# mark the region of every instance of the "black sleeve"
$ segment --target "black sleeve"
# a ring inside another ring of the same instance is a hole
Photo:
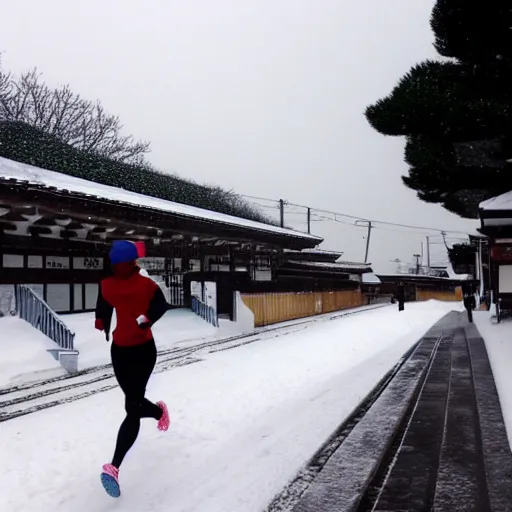
[[[102,294],[102,288],[101,283],[99,285],[98,294],[95,312],[95,318],[102,320],[105,328],[105,333],[108,335],[110,331],[111,323],[113,312],[113,306],[105,300]]]
[[[151,325],[155,324],[170,308],[170,307],[166,300],[162,291],[158,285],[156,285],[155,291],[150,303],[148,311],[146,315],[149,320]]]

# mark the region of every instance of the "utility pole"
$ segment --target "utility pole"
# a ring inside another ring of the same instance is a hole
[[[419,264],[420,259],[420,255],[418,254],[414,254],[413,256],[416,260],[416,275],[420,274],[419,273],[420,263]]]
[[[366,246],[364,263],[367,263],[368,261],[368,257],[370,241],[372,226],[372,222],[370,221],[368,221],[368,228]]]
[[[308,234],[311,234],[311,209],[309,206],[307,209],[307,230]]]
[[[427,236],[426,239],[427,261],[427,266],[430,271],[430,247],[429,236]]]
[[[282,199],[279,200],[280,218],[280,225],[283,229],[284,227],[284,209],[285,201]]]

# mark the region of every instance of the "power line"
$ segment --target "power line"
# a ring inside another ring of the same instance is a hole
[[[437,232],[442,235],[444,233],[445,235],[449,233],[469,235],[470,233],[458,230],[449,230],[431,227],[412,225],[366,218],[367,217],[356,216],[344,213],[321,209],[284,201],[284,206],[293,206],[307,210],[310,209],[313,215],[320,218],[315,212],[323,213],[336,216],[334,218],[322,217],[327,220],[343,223],[338,219],[336,219],[337,216],[349,219],[363,221],[372,223],[372,228],[379,228],[374,224],[397,227],[416,230],[427,231],[431,234],[431,232]],[[240,195],[243,197],[272,202],[279,204],[279,201],[272,199],[246,195]]]

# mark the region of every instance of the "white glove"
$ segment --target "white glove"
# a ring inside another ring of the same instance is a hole
[[[144,315],[140,315],[136,320],[137,323],[139,327],[142,326],[144,326],[144,324],[148,324],[150,323],[148,318]]]

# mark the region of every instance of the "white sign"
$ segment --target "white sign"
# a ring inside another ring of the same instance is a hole
[[[73,260],[73,265],[74,269],[81,270],[102,270],[104,267],[104,259],[101,257],[75,257]]]
[[[24,262],[24,260],[23,255],[15,254],[3,254],[3,267],[6,268],[23,268]]]
[[[256,270],[255,268],[254,272],[254,276],[253,280],[256,281],[271,281],[272,279],[272,272],[270,269],[266,270]]]
[[[43,266],[43,257],[39,255],[29,255],[28,258],[28,268],[42,268]]]
[[[148,271],[165,271],[165,257],[146,257],[138,259],[138,263],[140,267]]]
[[[68,269],[70,268],[70,264],[69,257],[57,256],[47,256],[46,259],[46,268],[51,269]]]

